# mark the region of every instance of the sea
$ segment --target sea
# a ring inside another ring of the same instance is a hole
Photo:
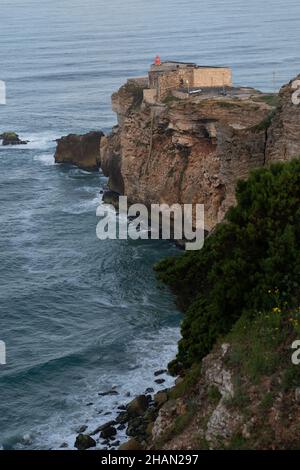
[[[164,60],[192,61],[204,65],[226,65],[232,67],[235,84],[273,92],[300,72],[299,38],[300,24],[300,0],[251,0],[151,0],[0,0],[0,78],[6,85],[6,105],[0,105],[0,133],[13,130],[30,143],[16,147],[0,147],[0,340],[6,344],[6,365],[0,365],[0,448],[5,449],[59,449],[63,445],[72,450],[79,429],[85,425],[88,433],[115,417],[118,407],[150,387],[156,391],[172,385],[174,379],[163,373],[164,383],[156,384],[154,372],[165,368],[176,353],[182,315],[176,307],[173,295],[156,280],[152,266],[163,257],[181,254],[172,243],[165,241],[99,240],[96,236],[97,208],[101,203],[101,192],[108,184],[101,172],[87,172],[72,166],[54,164],[55,140],[63,135],[98,130],[108,132],[117,122],[111,108],[110,97],[129,77],[144,76],[157,53]],[[117,437],[121,441],[126,438],[124,431]],[[97,440],[97,448],[103,448],[102,440]]]

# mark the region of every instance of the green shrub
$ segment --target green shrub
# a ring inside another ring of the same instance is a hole
[[[232,345],[228,359],[229,365],[235,369],[241,369],[253,383],[258,383],[260,379],[263,375],[271,375],[277,370],[280,365],[285,363],[286,359],[279,347],[284,343],[289,333],[289,328],[286,328],[282,313],[272,312],[251,312],[253,313],[244,312],[243,314],[235,324],[226,339]]]
[[[196,385],[200,377],[201,373],[201,365],[199,364],[194,364],[187,372],[182,381],[180,382],[172,388],[170,389],[169,394],[169,398],[174,399],[178,399],[176,398],[182,397],[188,392],[190,392],[192,388]]]
[[[165,259],[155,267],[159,278],[170,286],[177,296],[179,305],[186,312],[182,325],[182,336],[176,361],[172,366],[172,371],[177,373],[180,368],[188,368],[209,352],[217,339],[229,331],[244,310],[256,312],[261,311],[270,311],[279,305],[293,308],[300,305],[300,160],[295,160],[288,163],[275,164],[270,167],[253,171],[247,181],[240,181],[236,188],[237,205],[229,210],[226,216],[226,222],[219,225],[207,239],[202,250],[198,252],[188,252],[181,256]],[[276,292],[276,298],[269,292]]]
[[[222,397],[222,396],[219,390],[215,385],[211,385],[208,390],[208,399],[211,404],[216,405],[217,405]]]

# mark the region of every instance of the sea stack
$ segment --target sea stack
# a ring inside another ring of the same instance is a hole
[[[92,131],[84,135],[70,134],[57,139],[57,146],[55,154],[55,163],[67,163],[75,165],[86,170],[95,170],[99,168],[99,151],[101,139],[104,135],[101,131]]]

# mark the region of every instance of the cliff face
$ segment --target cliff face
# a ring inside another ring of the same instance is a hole
[[[103,132],[89,132],[89,134],[81,135],[70,134],[57,140],[57,146],[55,154],[55,163],[68,163],[73,164],[83,169],[92,170],[99,168],[99,147]]]
[[[254,99],[249,98],[244,100],[226,98],[199,100],[191,98],[187,101],[180,101],[174,98],[158,106],[139,105],[133,106],[134,96],[139,94],[126,84],[117,94],[113,95],[113,108],[117,111],[119,124],[112,133],[101,141],[100,161],[103,171],[110,177],[109,185],[112,190],[125,194],[131,202],[137,202],[149,205],[153,203],[204,203],[206,212],[206,229],[210,230],[223,216],[226,210],[234,201],[234,186],[237,178],[247,176],[250,169],[264,164],[265,130],[252,130],[271,112],[271,107],[259,99],[259,95]]]
[[[300,157],[300,105],[293,105],[292,96],[295,91],[292,86],[293,82],[296,80],[300,80],[300,74],[297,77],[282,88],[279,95],[279,100],[278,107],[269,130],[266,146],[266,162],[268,163],[276,161],[286,161],[295,158]]]
[[[280,158],[288,159],[300,153],[299,128],[300,120],[296,118],[300,111],[300,105],[296,111],[291,101],[291,84],[282,88],[279,98],[279,105],[275,112],[275,97],[264,95],[252,89],[242,89],[236,97],[222,96],[214,97],[192,96],[184,101],[172,96],[167,97],[164,102],[152,106],[142,102],[143,84],[131,80],[112,96],[113,108],[118,116],[118,124],[111,134],[101,140],[100,159],[103,171],[110,177],[109,182],[110,189],[128,196],[129,202],[137,202],[149,205],[153,203],[201,203],[205,205],[206,230],[211,230],[223,217],[228,207],[235,203],[234,190],[237,179],[246,178],[251,169]]]

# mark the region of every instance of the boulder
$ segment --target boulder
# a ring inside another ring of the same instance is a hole
[[[94,170],[99,168],[99,151],[101,138],[104,134],[100,131],[93,131],[83,135],[71,134],[67,136],[64,136],[57,140],[57,146],[55,154],[55,163],[67,163],[75,165],[86,170]]]
[[[116,421],[112,420],[99,426],[91,433],[90,434],[91,436],[101,432],[102,431],[115,425],[116,423]]]
[[[127,411],[123,411],[121,412],[120,412],[116,418],[116,422],[122,424],[127,423],[129,419],[129,415]]]
[[[107,427],[106,427],[101,431],[100,436],[104,439],[110,439],[116,435],[117,434],[117,430],[116,429],[114,426],[109,426]]]
[[[96,442],[91,436],[83,434],[79,434],[76,438],[76,440],[74,446],[79,450],[84,450],[96,446]]]
[[[103,392],[99,392],[98,395],[103,397],[106,396],[116,396],[120,393],[116,390],[108,390],[110,391]]]
[[[130,417],[139,416],[143,415],[147,409],[149,405],[148,398],[144,395],[140,395],[133,399],[127,406],[127,410],[128,414]]]
[[[141,416],[133,418],[129,421],[129,423],[126,432],[127,435],[133,437],[138,437],[139,439],[142,437],[146,437],[146,430],[148,425],[148,421]]]
[[[157,379],[154,381],[158,384],[163,384],[165,381],[165,379],[159,378],[161,379]]]
[[[160,376],[158,375],[166,374],[168,371],[165,369],[161,369],[159,370],[158,370],[154,372],[154,376]]]

